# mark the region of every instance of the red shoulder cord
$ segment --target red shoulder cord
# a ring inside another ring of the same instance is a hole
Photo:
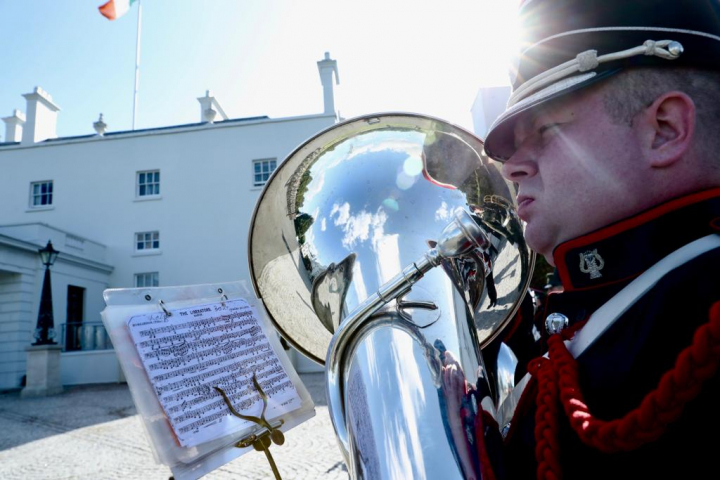
[[[484,480],[496,480],[494,472],[486,447],[484,437],[485,439],[484,423],[498,428],[493,417],[480,406],[480,410],[476,416],[474,426],[475,436],[477,443],[477,447],[476,447],[479,459],[481,479]]]
[[[606,453],[633,450],[660,437],[668,425],[679,418],[685,405],[699,394],[703,382],[714,375],[720,363],[720,302],[716,302],[710,309],[708,322],[696,330],[692,343],[679,354],[674,367],[663,375],[657,388],[646,395],[639,406],[619,419],[606,421],[595,418],[589,411],[579,387],[577,364],[567,349],[560,334],[551,336],[548,341],[550,359],[542,357],[533,361],[529,367],[530,373],[537,378],[538,390],[536,399],[535,454],[538,465],[537,479],[559,479],[563,477],[559,460],[558,427],[558,402],[562,405],[573,429],[585,444]]]

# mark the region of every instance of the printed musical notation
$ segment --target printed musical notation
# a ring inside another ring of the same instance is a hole
[[[212,387],[218,386],[224,390],[236,410],[246,415],[259,416],[262,408],[262,402],[252,383],[253,373],[269,399],[266,418],[271,419],[300,407],[302,401],[260,325],[258,317],[252,307],[244,300],[233,300],[220,303],[195,306],[170,311],[171,317],[162,312],[135,316],[128,321],[129,330],[152,385],[181,445],[185,447],[194,446],[251,426],[252,423],[232,416],[222,398]]]

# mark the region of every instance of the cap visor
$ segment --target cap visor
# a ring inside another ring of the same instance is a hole
[[[588,72],[565,78],[523,99],[511,106],[495,120],[490,129],[484,142],[485,153],[490,157],[501,162],[509,159],[516,150],[514,137],[515,125],[519,117],[524,113],[542,104],[591,85],[620,71],[620,68],[597,72]]]

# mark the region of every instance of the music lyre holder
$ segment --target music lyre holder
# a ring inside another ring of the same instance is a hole
[[[282,480],[269,448],[272,443],[279,445],[283,445],[285,441],[284,433],[278,429],[285,423],[282,419],[273,427],[265,418],[265,412],[267,408],[268,398],[257,380],[255,373],[253,373],[252,380],[254,386],[263,402],[263,407],[260,417],[244,415],[235,410],[225,392],[218,386],[213,387],[222,397],[232,415],[244,420],[253,422],[266,430],[259,434],[252,434],[242,439],[234,445],[238,448],[246,448],[251,446],[257,451],[263,451],[270,465],[276,480]]]

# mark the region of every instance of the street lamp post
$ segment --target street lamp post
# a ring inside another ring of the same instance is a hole
[[[41,298],[36,329],[34,335],[36,342],[31,345],[54,345],[58,344],[52,339],[55,337],[52,298],[52,293],[50,272],[50,268],[54,263],[59,253],[53,247],[51,241],[48,241],[47,245],[38,251],[45,266],[45,270]]]
[[[54,395],[63,392],[60,367],[62,347],[53,340],[55,336],[52,300],[52,293],[50,273],[50,269],[59,254],[53,247],[50,240],[45,247],[38,250],[45,268],[41,299],[38,314],[37,324],[34,334],[35,342],[26,347],[27,356],[26,367],[26,379],[25,386],[21,392],[22,398]]]

